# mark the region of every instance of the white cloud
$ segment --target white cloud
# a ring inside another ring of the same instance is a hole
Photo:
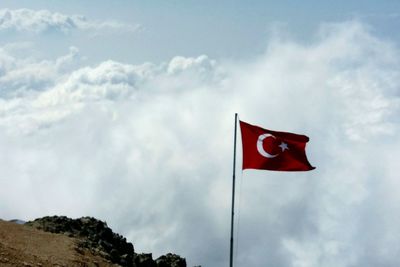
[[[174,74],[186,71],[189,69],[193,69],[196,73],[200,74],[207,73],[213,70],[216,64],[215,60],[209,60],[207,56],[206,55],[202,55],[202,56],[195,58],[189,58],[181,57],[179,56],[172,59],[168,66],[167,72],[170,74]]]
[[[228,261],[233,124],[233,113],[239,112],[241,119],[273,129],[306,134],[311,138],[308,148],[310,162],[318,168],[308,173],[282,173],[258,171],[245,171],[242,182],[238,171],[238,214],[240,218],[237,266],[323,266],[399,266],[398,233],[400,202],[396,189],[399,185],[395,158],[399,158],[400,72],[398,47],[376,37],[360,22],[351,22],[322,26],[318,41],[308,45],[277,39],[271,42],[264,55],[246,63],[218,62],[205,56],[191,58],[177,57],[166,63],[134,65],[108,60],[94,66],[74,67],[78,56],[76,48],[72,48],[69,54],[53,61],[36,61],[32,59],[19,59],[3,49],[0,53],[0,89],[10,86],[20,94],[1,96],[0,115],[0,194],[1,217],[25,219],[52,214],[63,214],[74,217],[88,215],[107,220],[111,227],[129,237],[138,251],[152,251],[156,254],[174,251],[188,258],[189,265],[224,266]]]
[[[26,58],[19,58],[9,54],[6,49],[0,49],[0,96],[4,98],[11,98],[21,94],[24,95],[31,91],[46,91],[57,83],[59,79],[62,79],[65,72],[69,72],[80,60],[79,51],[76,47],[70,47],[70,50],[68,54],[59,58],[54,61],[48,60],[38,60],[30,57]]]
[[[100,31],[109,30],[129,32],[134,32],[139,29],[139,25],[130,25],[115,21],[95,21],[89,20],[85,17],[80,15],[67,15],[56,12],[53,12],[46,10],[16,9],[15,10],[9,9],[0,9],[0,30],[11,30],[21,32],[28,32],[39,33],[56,31],[66,33],[75,30],[91,30]]]

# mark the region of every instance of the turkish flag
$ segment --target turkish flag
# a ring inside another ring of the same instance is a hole
[[[243,157],[243,162],[242,169],[258,169],[278,171],[307,171],[315,169],[308,161],[305,151],[306,144],[309,140],[308,136],[285,132],[272,131],[240,121],[240,125],[242,137]]]

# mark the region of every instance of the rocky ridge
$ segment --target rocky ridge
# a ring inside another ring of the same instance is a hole
[[[125,267],[186,267],[186,260],[180,256],[170,253],[162,256],[154,260],[151,253],[143,253],[139,254],[135,252],[133,244],[129,242],[122,236],[112,231],[105,222],[96,219],[91,217],[84,217],[76,219],[72,219],[64,216],[48,216],[25,223],[25,225],[47,232],[65,235],[78,240],[78,246],[74,249],[81,254],[88,250],[95,255],[99,256],[114,264]]]

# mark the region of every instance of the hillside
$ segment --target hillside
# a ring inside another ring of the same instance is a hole
[[[173,254],[168,254],[153,260],[151,254],[141,254],[135,253],[133,245],[120,235],[115,233],[108,227],[106,223],[90,217],[84,217],[77,219],[72,219],[62,216],[54,216],[52,217],[46,217],[22,224],[0,220],[0,266],[43,266],[116,266],[139,267],[186,267],[186,263],[185,259]]]

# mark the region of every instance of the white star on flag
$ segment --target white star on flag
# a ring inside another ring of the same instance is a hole
[[[282,150],[282,152],[286,150],[289,150],[288,145],[286,143],[282,142],[279,146]]]

